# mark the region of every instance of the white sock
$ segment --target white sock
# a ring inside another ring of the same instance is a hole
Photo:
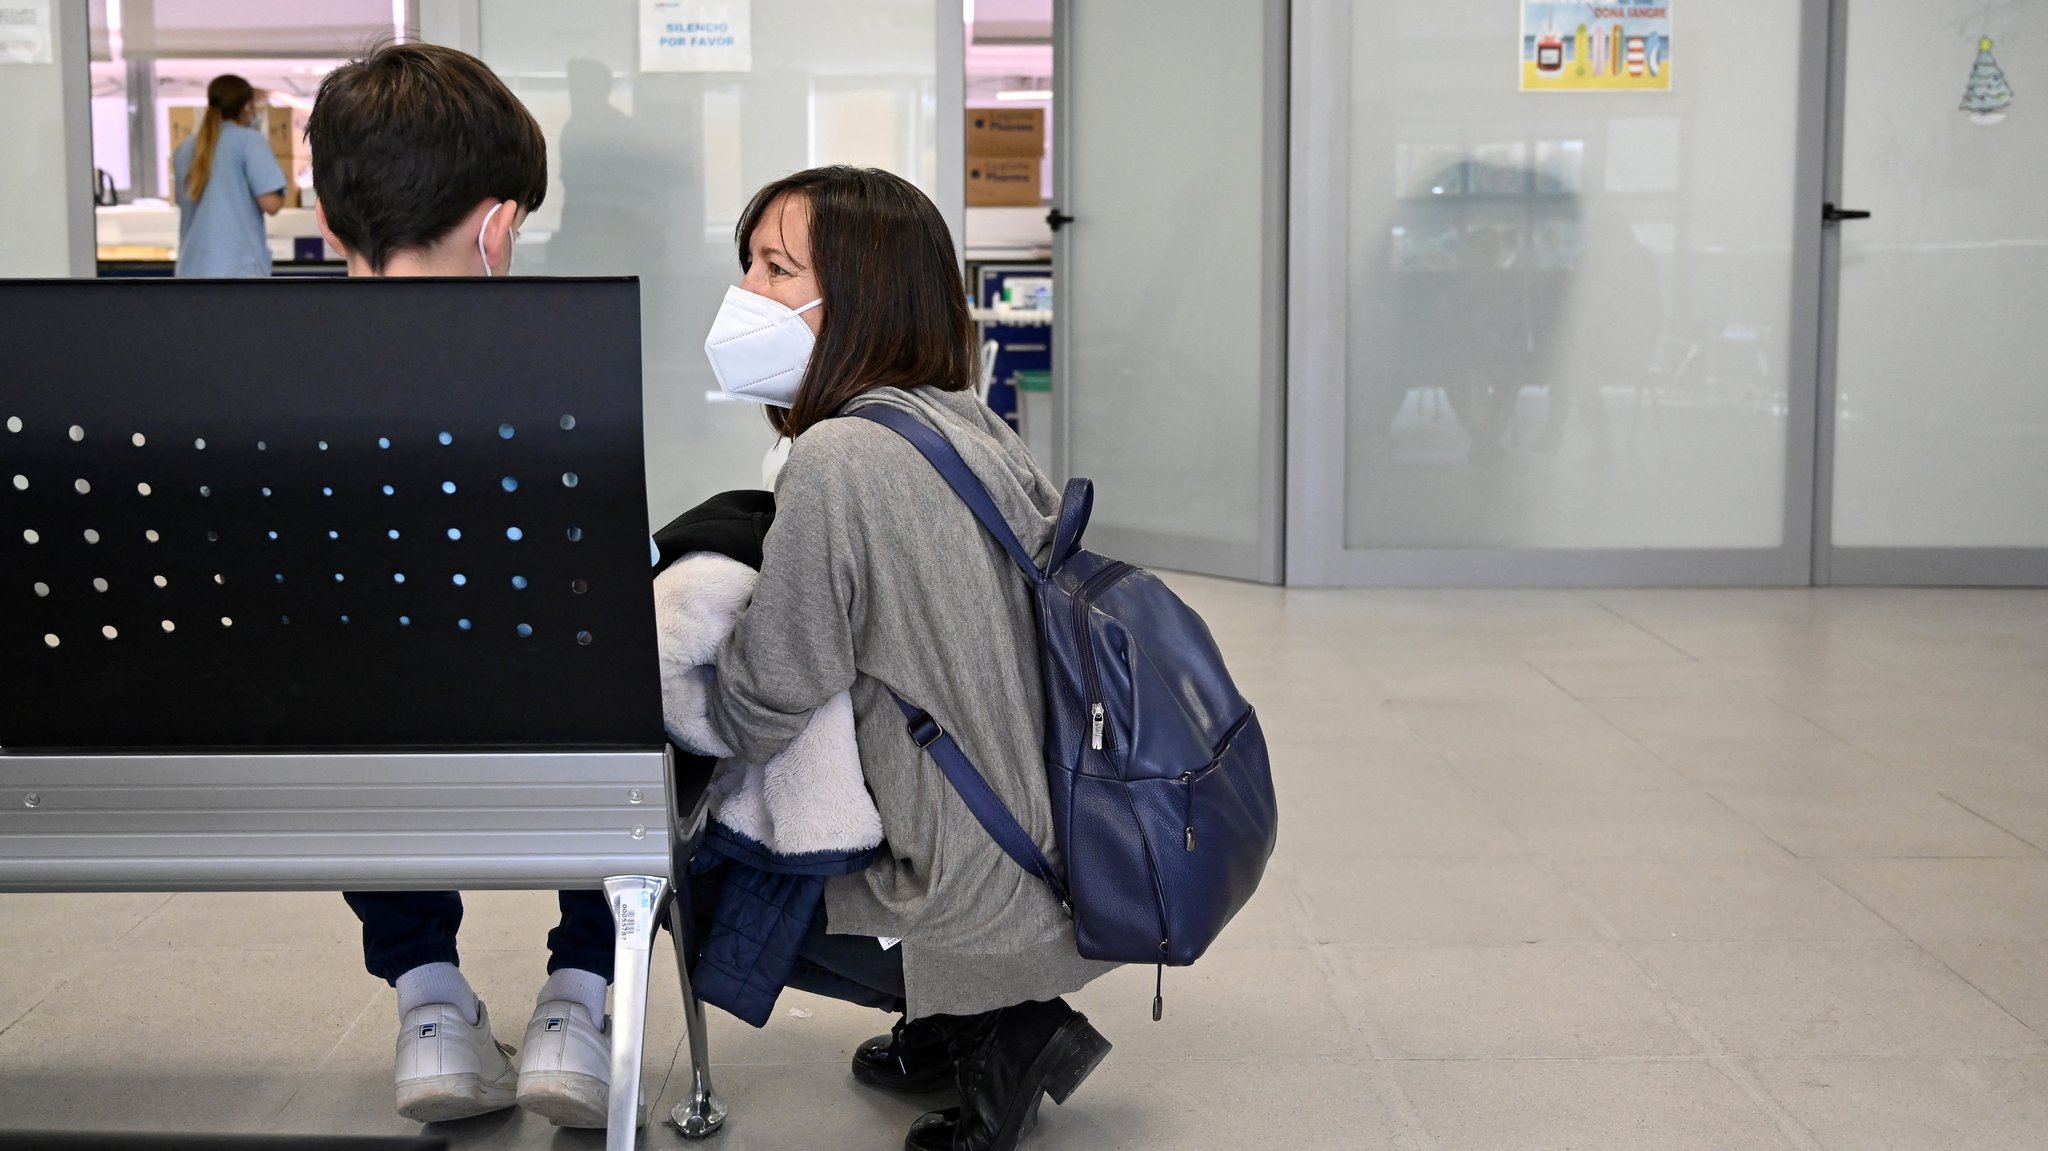
[[[537,997],[537,1003],[564,1000],[584,1006],[594,1024],[603,1028],[608,982],[596,973],[574,968],[561,968],[552,973]]]
[[[440,962],[422,965],[402,974],[395,983],[400,1017],[419,1007],[431,1004],[451,1004],[464,1012],[473,1023],[480,1018],[477,997],[458,967],[451,963]]]

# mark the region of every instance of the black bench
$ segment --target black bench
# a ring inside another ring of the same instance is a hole
[[[391,281],[0,281],[7,349],[0,366],[0,667],[0,891],[600,888],[609,891],[618,928],[609,1148],[634,1145],[651,939],[679,892],[705,817],[702,769],[682,777],[661,728],[643,462],[638,284],[633,280]],[[709,1084],[702,1009],[690,992],[682,934],[675,931],[694,1069],[693,1095],[674,1115],[686,1137],[713,1133],[725,1115]]]

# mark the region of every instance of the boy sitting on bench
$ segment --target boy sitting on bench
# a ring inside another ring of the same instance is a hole
[[[478,59],[450,48],[409,42],[384,47],[327,75],[308,120],[320,225],[328,243],[345,256],[350,276],[502,276],[509,272],[516,232],[547,191],[546,146],[540,127],[512,92]],[[456,892],[357,892],[344,895],[362,923],[367,970],[395,985],[401,1019],[396,1049],[397,1110],[421,1122],[456,1119],[520,1104],[562,1126],[605,1127],[609,1092],[610,1039],[604,1003],[613,971],[614,935],[611,911],[601,891],[560,892],[561,923],[548,935],[551,961],[515,1067],[512,1049],[494,1038],[487,1012],[458,967],[456,936],[464,909]]]

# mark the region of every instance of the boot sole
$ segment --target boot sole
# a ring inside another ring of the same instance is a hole
[[[1058,1052],[1057,1061],[1048,1072],[1044,1084],[1044,1089],[1057,1105],[1063,1105],[1104,1059],[1113,1045],[1090,1024],[1084,1015],[1076,1014],[1061,1029],[1048,1046],[1048,1052]]]
[[[498,1085],[488,1084],[474,1072],[412,1080],[397,1087],[397,1111],[403,1118],[422,1123],[446,1122],[488,1113],[513,1106],[517,1089],[511,1084]]]
[[[955,1086],[954,1069],[949,1065],[933,1075],[921,1080],[909,1080],[889,1077],[855,1064],[850,1070],[854,1079],[866,1086],[895,1094],[912,1095],[925,1095],[937,1093]]]

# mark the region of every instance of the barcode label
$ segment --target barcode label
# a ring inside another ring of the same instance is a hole
[[[636,951],[649,950],[653,931],[643,931],[643,925],[647,924],[653,912],[653,896],[651,891],[641,890],[620,895],[614,902],[614,914],[618,929],[618,940],[621,945]]]

